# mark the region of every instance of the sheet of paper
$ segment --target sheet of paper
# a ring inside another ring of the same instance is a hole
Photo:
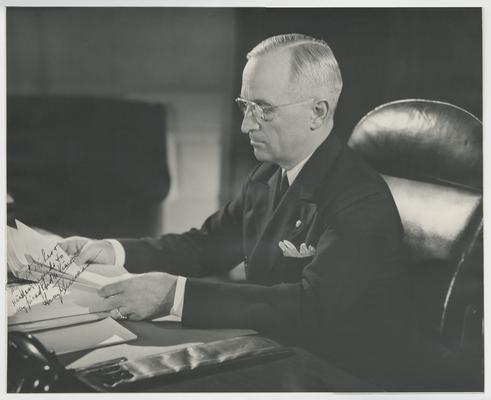
[[[34,307],[38,305],[42,305],[44,301],[49,298],[55,298],[59,293],[58,288],[50,286],[42,289],[37,287],[39,285],[27,284],[22,285],[8,286],[7,289],[7,297],[8,313],[9,317],[14,315],[19,311],[29,312]],[[66,294],[68,297],[70,293],[67,290]]]
[[[43,289],[39,289],[37,284],[7,286],[8,295],[7,300],[10,307],[15,307],[14,314],[9,315],[8,320],[8,326],[16,324],[40,321],[55,318],[71,316],[104,311],[109,311],[109,306],[103,302],[103,298],[97,295],[96,289],[80,286],[71,286],[67,292],[57,289],[52,289],[57,291],[53,294]]]
[[[78,324],[97,321],[108,317],[110,313],[106,312],[101,312],[97,313],[93,313],[69,316],[65,317],[53,318],[45,320],[39,321],[8,325],[8,331],[13,331],[13,330],[25,332],[34,332],[48,329],[52,329],[60,327],[69,326]]]
[[[64,274],[72,276],[80,272],[81,268],[74,263],[71,256],[67,254],[57,245],[58,239],[51,237],[42,235],[16,219],[16,225],[17,229],[8,227],[7,231],[8,235],[7,241],[8,257],[9,266],[16,277],[32,280],[37,280],[45,275]]]
[[[107,318],[100,321],[88,323],[38,332],[32,334],[48,349],[52,349],[58,354],[64,354],[82,350],[91,349],[103,346],[125,342],[136,339],[136,335],[111,318]]]
[[[57,246],[58,240],[42,235],[16,219],[16,225],[19,233],[24,241],[28,251],[29,256],[38,262],[47,265],[54,270],[72,277],[76,277],[76,281],[82,283],[98,288],[106,284],[112,281],[107,279],[96,274],[91,273],[87,271],[89,266],[79,266],[74,261],[74,257],[66,253],[61,247]]]
[[[124,344],[121,344],[94,350],[71,363],[66,367],[71,369],[84,368],[95,364],[101,362],[112,360],[118,358],[124,357],[129,360],[133,360],[152,355],[159,354],[184,348],[201,343],[202,342],[194,342],[192,343],[188,343],[171,346],[140,346]]]
[[[123,267],[119,267],[114,265],[100,264],[90,264],[86,270],[86,271],[103,277],[112,278],[117,277],[121,279],[130,277],[135,274],[130,273]]]
[[[15,220],[16,226],[18,232],[25,244],[28,253],[35,259],[39,261],[43,259],[42,249],[44,249],[56,246],[57,241],[51,239],[38,233],[34,230],[21,222],[19,220]]]
[[[96,291],[103,286],[121,279],[126,279],[132,276],[124,268],[109,265],[91,264],[80,266],[75,263],[74,256],[66,253],[57,245],[59,237],[42,235],[16,219],[16,228],[7,227],[7,259],[11,272],[18,278],[35,281],[35,283],[19,286],[7,287],[7,306],[9,318],[9,325],[14,324],[34,322],[55,318],[105,311],[106,309]]]

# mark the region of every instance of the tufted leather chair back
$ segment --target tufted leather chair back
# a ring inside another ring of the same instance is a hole
[[[419,277],[415,281],[415,296],[422,309],[426,308],[435,312],[433,321],[439,336],[443,339],[444,329],[454,315],[453,331],[448,336],[448,346],[456,348],[460,346],[466,310],[470,302],[483,302],[476,294],[475,282],[467,285],[474,296],[472,300],[468,298],[456,306],[455,293],[461,287],[457,280],[465,275],[463,269],[482,268],[482,264],[468,267],[470,260],[476,260],[475,253],[481,250],[482,233],[482,124],[476,117],[464,110],[451,104],[435,101],[414,99],[397,101],[385,104],[368,113],[355,127],[348,144],[380,173],[388,184],[398,208],[404,228],[405,238],[413,271],[419,271]],[[450,311],[451,306],[460,307],[453,315]],[[479,281],[479,273],[472,276]],[[426,293],[422,288],[426,285]]]

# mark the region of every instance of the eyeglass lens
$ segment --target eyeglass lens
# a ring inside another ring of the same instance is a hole
[[[241,112],[245,115],[249,106],[251,107],[251,111],[253,115],[257,118],[259,118],[265,120],[266,115],[264,111],[260,106],[255,103],[247,101],[244,100],[239,98],[240,99],[236,99],[236,102]]]

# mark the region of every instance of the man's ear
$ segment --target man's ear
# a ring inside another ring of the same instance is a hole
[[[318,129],[323,123],[327,118],[329,114],[329,105],[327,101],[325,100],[321,100],[317,102],[316,102],[313,108],[312,112],[312,116],[310,129],[313,130]]]

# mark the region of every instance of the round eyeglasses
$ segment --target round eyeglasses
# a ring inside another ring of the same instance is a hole
[[[269,121],[273,119],[275,114],[275,111],[279,108],[305,103],[314,100],[312,97],[306,100],[286,104],[276,105],[260,105],[252,101],[248,100],[239,97],[234,100],[243,114],[245,116],[249,107],[255,118],[260,119],[264,121]]]

